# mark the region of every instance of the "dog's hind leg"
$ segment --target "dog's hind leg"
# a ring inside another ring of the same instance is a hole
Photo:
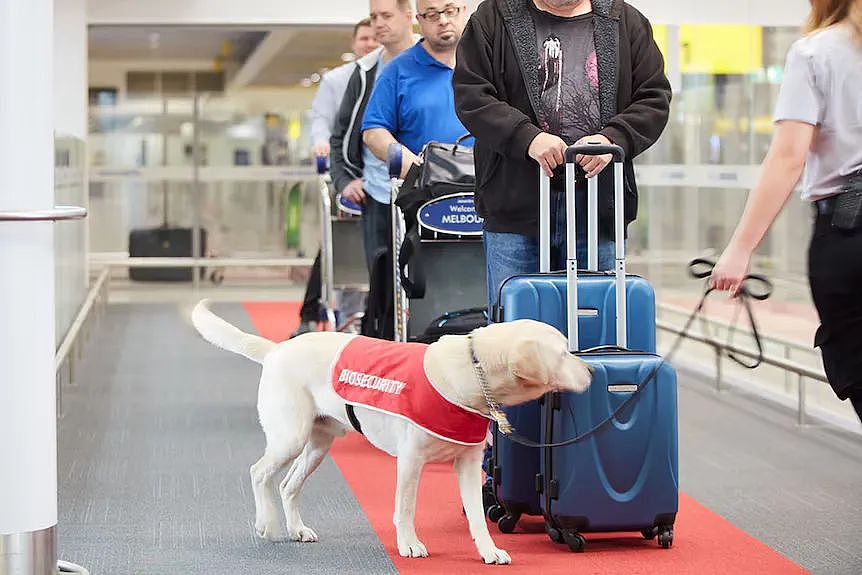
[[[256,513],[255,529],[259,536],[271,541],[279,541],[287,538],[281,509],[273,480],[280,470],[291,464],[299,457],[309,440],[314,420],[314,407],[312,398],[301,386],[286,384],[280,381],[277,387],[266,380],[265,373],[261,383],[258,405],[260,420],[266,437],[267,443],[263,457],[251,467],[250,472],[255,501]]]
[[[306,480],[318,467],[325,457],[334,439],[332,435],[315,425],[312,431],[309,443],[305,447],[302,453],[296,460],[282,481],[279,489],[286,519],[287,535],[291,540],[306,542],[317,542],[318,536],[312,529],[305,526],[301,518],[299,510],[299,495]]]
[[[481,463],[483,452],[483,447],[478,447],[463,454],[454,461],[454,467],[458,481],[462,500],[469,524],[470,533],[483,560],[487,564],[511,564],[511,558],[506,552],[496,547],[490,535],[483,511],[482,496],[482,474]]]

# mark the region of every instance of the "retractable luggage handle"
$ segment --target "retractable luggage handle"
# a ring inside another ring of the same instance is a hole
[[[564,153],[566,168],[567,267],[568,343],[570,352],[578,351],[579,345],[577,320],[578,316],[577,273],[575,186],[576,173],[574,161],[577,155],[597,155],[612,154],[614,163],[615,196],[615,254],[616,320],[617,346],[627,348],[627,307],[625,283],[626,278],[624,232],[624,193],[623,170],[624,151],[620,146],[595,143],[569,146]],[[550,178],[540,169],[540,206],[539,229],[540,273],[550,272]],[[597,177],[588,178],[588,232],[588,269],[596,272],[598,267],[598,182]]]

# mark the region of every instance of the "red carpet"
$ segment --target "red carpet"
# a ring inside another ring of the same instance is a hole
[[[243,306],[259,334],[274,341],[279,342],[288,339],[290,334],[299,326],[299,311],[301,307],[301,302],[245,302]]]
[[[533,518],[522,521],[520,528],[532,532],[504,535],[491,525],[491,533],[497,545],[512,554],[513,564],[502,569],[505,573],[546,574],[559,573],[636,575],[657,573],[703,575],[735,574],[780,575],[808,573],[803,569],[685,495],[681,494],[673,548],[666,551],[634,534],[608,535],[587,535],[588,545],[586,553],[572,554],[565,546],[552,543],[544,533],[541,519]],[[431,558],[407,560],[398,556],[392,519],[394,507],[395,460],[372,447],[357,433],[335,442],[331,453],[400,573],[487,573],[492,567],[483,565],[470,538],[466,520],[463,516],[455,476],[450,465],[428,465],[422,477],[416,521],[418,535],[428,548]],[[297,304],[266,303],[245,305],[246,309],[261,335],[277,341],[283,340],[296,326]]]

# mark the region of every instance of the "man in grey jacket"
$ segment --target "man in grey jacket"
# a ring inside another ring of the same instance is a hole
[[[328,157],[330,150],[330,140],[340,106],[350,79],[356,67],[353,61],[333,69],[323,75],[319,87],[312,103],[312,117],[311,132],[312,150],[315,157]],[[370,19],[366,18],[355,24],[353,32],[351,50],[357,59],[361,59],[379,47]]]
[[[361,129],[362,119],[376,79],[390,60],[413,45],[417,40],[412,33],[413,15],[409,0],[370,0],[370,18],[377,39],[383,46],[359,60],[347,87],[331,138],[331,176],[336,189],[346,198],[363,206],[363,227],[366,259],[370,271],[374,255],[378,249],[389,244],[390,217],[388,205],[374,199],[371,195],[389,188],[388,168],[385,163],[377,159],[363,143]]]

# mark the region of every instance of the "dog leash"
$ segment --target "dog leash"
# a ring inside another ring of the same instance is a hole
[[[705,287],[703,295],[694,310],[690,315],[667,355],[656,366],[632,394],[607,418],[585,433],[561,442],[551,443],[537,443],[516,433],[498,403],[494,401],[482,369],[476,358],[471,339],[470,346],[474,369],[478,378],[490,410],[490,415],[496,422],[500,431],[511,441],[530,448],[552,448],[569,446],[581,442],[590,437],[616,419],[640,394],[656,377],[659,371],[675,354],[688,333],[695,319],[701,314],[707,299],[715,290],[708,282],[715,264],[709,259],[698,258],[689,263],[689,273],[694,279],[705,279]],[[749,369],[754,369],[761,364],[763,357],[763,348],[761,338],[750,303],[750,299],[761,301],[768,299],[774,290],[772,284],[764,275],[750,274],[745,277],[739,290],[738,297],[747,313],[757,351],[755,363],[747,363],[731,352],[727,352],[728,357],[743,367]],[[731,345],[738,318],[738,312],[734,317],[729,334],[727,346]],[[584,351],[584,353],[598,352],[604,349],[620,349],[613,346],[604,346]]]

